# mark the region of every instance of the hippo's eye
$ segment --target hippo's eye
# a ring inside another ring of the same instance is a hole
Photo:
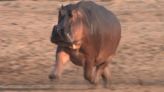
[[[68,16],[71,17],[72,17],[72,15],[71,11],[68,11]]]

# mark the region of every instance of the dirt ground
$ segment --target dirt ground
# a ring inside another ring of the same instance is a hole
[[[49,74],[55,59],[55,47],[57,47],[50,42],[50,37],[53,25],[57,23],[58,8],[63,4],[74,3],[70,1],[64,2],[60,2],[56,0],[32,0],[34,1],[26,0],[18,0],[16,1],[0,1],[0,68],[0,92],[82,92],[80,91],[89,92],[93,91],[98,92],[110,92],[108,91],[117,92],[164,92],[164,0],[110,0],[94,1],[97,3],[107,8],[116,14],[120,21],[122,26],[122,37],[121,42],[116,55],[113,59],[111,65],[113,77],[113,86],[115,86],[115,90],[106,89],[102,87],[95,89],[90,89],[89,84],[83,79],[83,75],[82,68],[76,66],[71,63],[67,65],[64,73],[60,81],[56,81],[52,82],[47,78]]]

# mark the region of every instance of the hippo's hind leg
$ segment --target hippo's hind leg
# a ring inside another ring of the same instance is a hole
[[[105,67],[102,73],[102,78],[105,84],[105,87],[108,88],[113,89],[112,84],[112,79],[111,70],[109,69],[109,65]]]
[[[99,65],[97,65],[95,73],[95,75],[94,79],[95,77],[94,82],[97,86],[101,78],[102,77],[104,84],[105,82],[105,87],[108,88],[112,89],[113,87],[111,85],[112,81],[111,80],[111,72],[109,68],[109,62],[105,62]]]
[[[63,71],[64,66],[69,60],[69,54],[67,54],[64,50],[59,47],[57,48],[56,57],[56,61],[51,72],[49,76],[49,79],[53,80],[54,79],[59,79]]]
[[[105,62],[101,64],[96,66],[95,74],[94,78],[94,82],[97,86],[100,80],[102,75],[103,75],[105,67],[106,68],[108,64],[109,63]]]

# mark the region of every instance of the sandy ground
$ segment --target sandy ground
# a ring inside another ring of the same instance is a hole
[[[61,4],[66,4],[72,2],[65,2],[40,0],[41,1],[18,0],[20,1],[0,1],[0,68],[0,92],[68,92],[80,92],[82,91],[89,92],[93,91],[98,92],[108,92],[111,90],[101,87],[97,89],[90,89],[89,85],[83,78],[82,72],[82,68],[69,63],[66,68],[61,80],[57,82],[55,81],[53,82],[49,81],[48,76],[52,67],[53,63],[55,59],[55,46],[51,44],[49,39],[51,34],[52,27],[57,21],[57,11]],[[120,45],[111,65],[113,76],[113,84],[116,89],[110,91],[115,92],[164,92],[164,1],[162,0],[110,0],[110,2],[104,1],[102,2],[96,1],[100,4],[114,12],[117,15],[121,22],[122,28],[122,37]]]

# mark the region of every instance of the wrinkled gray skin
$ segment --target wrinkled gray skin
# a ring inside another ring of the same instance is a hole
[[[111,75],[110,70],[108,67],[109,62],[111,61],[111,57],[115,54],[117,48],[121,37],[121,29],[120,24],[118,20],[113,13],[112,13],[103,7],[96,4],[90,1],[82,1],[76,4],[71,4],[64,6],[63,5],[59,11],[59,13],[58,24],[54,26],[54,28],[52,32],[51,41],[53,43],[57,45],[56,59],[54,67],[49,77],[51,79],[57,79],[61,76],[63,69],[65,63],[70,60],[71,61],[75,64],[83,67],[84,71],[84,78],[93,84],[98,84],[99,81],[102,76],[102,78],[107,86],[111,80]],[[82,18],[77,19],[77,24],[82,22],[83,28],[82,33],[79,35],[82,36],[80,40],[75,38],[73,38],[75,32],[79,32],[81,31],[75,30],[70,29],[77,26],[70,22],[71,18],[75,16],[72,13],[73,9],[79,11],[82,16]],[[76,46],[76,43],[80,43],[78,48],[73,48],[71,47],[75,44]]]

